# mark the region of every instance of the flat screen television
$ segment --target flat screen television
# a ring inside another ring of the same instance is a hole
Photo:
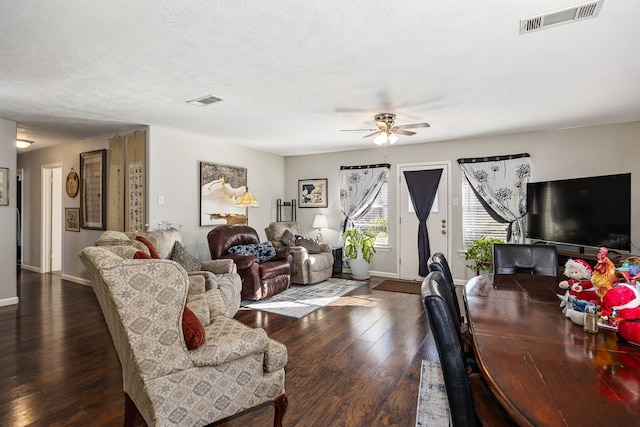
[[[541,182],[527,183],[526,237],[531,239],[585,247],[601,247],[630,251],[631,239],[631,173]]]

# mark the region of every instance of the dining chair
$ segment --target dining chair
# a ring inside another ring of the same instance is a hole
[[[457,298],[457,294],[455,289],[455,285],[449,265],[444,254],[440,252],[437,252],[432,255],[431,262],[429,266],[429,271],[439,271],[443,276],[450,286],[455,297],[454,299],[454,303],[456,314],[459,319],[462,319],[462,314],[459,303]]]
[[[487,387],[479,373],[468,374],[464,359],[463,349],[460,342],[453,317],[445,300],[438,292],[440,272],[432,272],[426,277],[421,290],[422,298],[429,325],[434,338],[441,365],[449,407],[451,423],[454,427],[495,426],[509,426],[513,424]]]
[[[557,250],[555,245],[529,244],[494,244],[493,248],[494,270],[495,274],[514,274],[519,272],[528,271],[535,275],[553,276],[557,276],[558,265],[557,260]]]
[[[424,279],[421,286],[423,295],[428,287],[430,294],[437,295],[443,298],[449,311],[454,327],[463,351],[465,366],[472,372],[479,372],[477,363],[474,357],[472,341],[467,324],[464,323],[459,315],[459,305],[455,290],[440,271],[437,271],[437,266],[433,263],[429,265],[431,273]]]

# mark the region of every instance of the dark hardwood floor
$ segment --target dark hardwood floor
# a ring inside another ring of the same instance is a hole
[[[285,386],[290,405],[284,419],[285,426],[414,426],[421,360],[438,360],[419,295],[370,290],[383,279],[372,278],[368,283],[333,303],[300,320],[257,311],[241,310],[235,318],[248,325],[264,328],[270,336],[286,344],[289,354]],[[49,274],[42,275],[23,270],[19,275],[20,304],[0,308],[0,426],[122,426],[124,411],[121,368],[102,314],[91,287],[77,284]],[[272,426],[274,407],[268,405],[215,424],[221,426]],[[139,416],[137,426],[145,423]]]

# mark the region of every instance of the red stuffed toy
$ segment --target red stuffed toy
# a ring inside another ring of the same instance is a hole
[[[569,294],[575,296],[577,300],[581,300],[595,303],[596,305],[600,305],[600,298],[596,292],[596,288],[591,281],[592,271],[591,267],[582,259],[570,259],[565,263],[564,274],[570,279],[559,282],[559,287],[563,289],[569,289]]]
[[[618,325],[618,335],[623,339],[633,344],[640,346],[640,319],[625,319],[620,321]],[[640,370],[640,365],[636,367]]]
[[[611,316],[614,320],[625,319],[640,319],[640,292],[633,286],[624,283],[620,283],[607,291],[603,298],[601,306],[602,316]]]

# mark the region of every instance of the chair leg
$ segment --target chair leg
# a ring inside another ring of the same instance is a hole
[[[275,412],[274,423],[274,427],[282,427],[282,422],[283,418],[288,406],[288,400],[286,395],[284,393],[274,399]]]
[[[124,427],[134,427],[138,411],[136,406],[132,399],[131,399],[127,393],[125,393],[125,408]]]

